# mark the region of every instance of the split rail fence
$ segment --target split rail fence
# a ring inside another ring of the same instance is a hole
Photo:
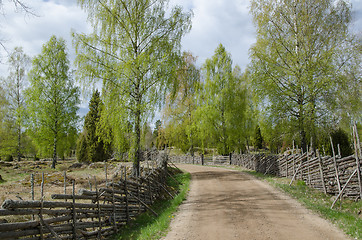
[[[117,233],[120,227],[126,225],[132,219],[141,213],[148,209],[154,214],[157,215],[151,208],[152,203],[157,199],[175,196],[174,191],[167,186],[165,181],[170,172],[163,166],[144,172],[143,176],[127,178],[126,169],[125,167],[120,170],[121,176],[117,181],[108,182],[104,187],[98,187],[96,178],[94,178],[95,190],[80,189],[78,193],[75,192],[75,182],[73,181],[71,194],[52,194],[52,201],[44,201],[42,196],[40,201],[5,200],[2,205],[0,211],[0,218],[19,215],[29,215],[33,220],[26,222],[22,222],[0,223],[0,239],[25,239],[29,240],[42,239],[102,239],[107,236]],[[41,197],[43,193],[44,174],[43,176]]]
[[[206,165],[219,165],[232,164],[264,174],[268,174],[281,177],[291,178],[291,183],[296,180],[301,180],[311,187],[319,190],[327,194],[338,196],[332,206],[333,207],[336,201],[341,197],[347,197],[353,199],[362,199],[362,182],[361,171],[362,160],[361,145],[357,134],[357,129],[355,125],[353,130],[354,136],[353,142],[355,154],[342,158],[339,148],[336,154],[331,141],[333,156],[321,156],[318,150],[314,151],[308,151],[302,154],[302,150],[292,150],[287,154],[280,155],[266,154],[233,154],[229,156],[214,156],[208,161],[203,155],[194,157],[188,156],[169,156],[169,159],[174,162],[192,163]]]

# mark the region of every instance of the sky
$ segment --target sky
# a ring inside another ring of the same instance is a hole
[[[212,56],[217,46],[221,43],[225,46],[226,50],[231,53],[234,65],[238,64],[243,72],[249,62],[248,55],[248,50],[255,41],[255,29],[249,11],[249,0],[170,0],[169,6],[179,5],[183,7],[185,11],[192,10],[194,15],[192,21],[192,29],[182,40],[182,50],[192,52],[194,56],[198,56],[198,65],[200,66],[204,63],[206,59]],[[72,43],[71,30],[77,32],[90,33],[92,29],[87,22],[87,14],[76,4],[77,0],[39,0],[23,1],[30,7],[37,16],[33,16],[16,11],[13,4],[8,0],[3,0],[3,15],[0,14],[0,38],[8,51],[11,51],[14,47],[19,46],[23,47],[25,53],[32,57],[38,55],[41,51],[42,45],[48,41],[52,35],[64,38],[67,42],[68,50],[71,62],[73,62],[75,55]],[[355,31],[362,32],[362,0],[351,0],[352,6],[354,13],[354,25]],[[7,76],[6,56],[8,54],[1,47],[0,52],[1,59],[0,66],[0,76]],[[84,115],[89,101],[85,100],[81,106],[81,115]]]

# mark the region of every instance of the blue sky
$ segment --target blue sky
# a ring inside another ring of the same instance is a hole
[[[255,41],[255,29],[252,23],[248,8],[249,4],[249,0],[170,0],[170,7],[176,4],[182,6],[186,10],[192,9],[194,14],[192,31],[183,39],[183,50],[190,51],[196,56],[198,56],[198,64],[201,65],[207,58],[211,57],[219,43],[222,43],[231,54],[235,64],[237,64],[244,70],[249,61],[248,58],[248,51],[250,47]],[[40,53],[42,45],[49,40],[52,35],[60,36],[66,39],[71,61],[74,59],[74,50],[72,46],[72,40],[70,35],[71,29],[80,32],[88,33],[92,30],[87,22],[87,15],[77,5],[75,0],[34,0],[30,1],[25,1],[34,11],[39,17],[35,17],[14,11],[14,6],[8,1],[2,1],[4,5],[3,8],[4,16],[0,15],[0,39],[5,39],[3,42],[9,52],[16,46],[22,46],[25,52],[32,57]],[[362,33],[362,0],[351,0],[354,13],[354,31]],[[7,67],[4,63],[6,52],[0,48],[0,54],[3,58],[0,64],[0,75],[7,76]],[[88,103],[86,99],[81,107],[82,109],[81,115],[85,113]]]

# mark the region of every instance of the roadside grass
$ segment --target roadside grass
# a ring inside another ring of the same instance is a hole
[[[337,202],[333,209],[330,208],[335,198],[329,195],[327,195],[307,186],[304,181],[294,181],[292,185],[289,187],[290,179],[261,174],[254,171],[244,171],[260,179],[264,179],[272,185],[282,190],[300,202],[309,209],[317,213],[324,218],[332,222],[350,236],[356,239],[362,239],[362,201],[355,202],[349,199],[345,199]]]
[[[168,185],[176,189],[178,189],[179,193],[174,199],[166,200],[162,200],[158,201],[151,206],[154,211],[158,214],[158,218],[148,211],[142,214],[135,219],[131,224],[124,227],[120,229],[120,233],[110,238],[116,240],[140,240],[159,239],[166,235],[171,219],[173,219],[178,207],[186,198],[189,187],[191,176],[189,173],[181,173],[174,176],[177,181],[176,181],[171,178],[168,179]]]

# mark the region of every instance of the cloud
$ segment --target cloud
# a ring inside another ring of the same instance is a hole
[[[68,51],[73,59],[74,52],[72,46],[72,40],[70,35],[71,29],[75,29],[77,31],[90,32],[90,28],[86,21],[87,16],[75,3],[75,1],[48,1],[44,2],[39,0],[30,1],[29,5],[39,17],[30,15],[26,15],[14,11],[14,7],[9,3],[4,5],[4,11],[6,11],[6,15],[2,20],[1,36],[6,36],[4,44],[9,52],[16,46],[22,46],[27,54],[31,56],[38,55],[41,51],[42,45],[48,41],[52,35],[64,38],[67,41]],[[6,55],[5,50],[0,52],[2,56]]]
[[[235,64],[240,65],[244,69],[248,63],[248,49],[255,40],[254,28],[248,12],[249,1],[233,0],[226,1],[220,0],[193,0],[185,1],[175,0],[170,2],[178,4],[182,3],[185,9],[192,7],[194,15],[192,22],[192,30],[183,40],[183,49],[187,51],[191,51],[194,55],[198,56],[198,64],[202,65],[206,59],[211,57],[219,44],[221,43],[226,47],[227,51],[231,53]]]

